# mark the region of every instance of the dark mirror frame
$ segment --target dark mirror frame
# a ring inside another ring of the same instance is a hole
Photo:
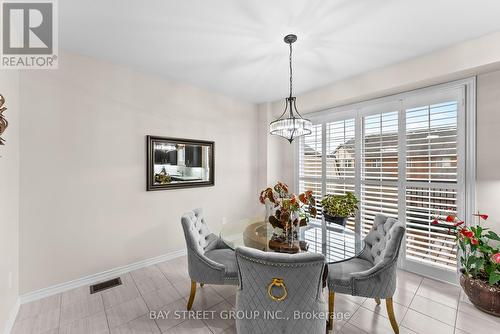
[[[215,145],[213,141],[209,141],[188,139],[165,137],[147,135],[146,137],[147,145],[147,177],[146,183],[148,192],[149,191],[188,188],[199,187],[214,186],[215,182],[215,164],[214,160],[215,152]],[[190,145],[195,145],[208,146],[210,151],[209,154],[209,181],[186,181],[181,183],[163,184],[154,184],[154,166],[153,143],[158,141],[162,141],[170,143]]]

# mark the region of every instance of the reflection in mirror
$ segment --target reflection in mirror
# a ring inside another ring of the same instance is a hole
[[[213,185],[213,152],[214,142],[209,142],[181,139],[154,137],[148,136],[148,190]]]

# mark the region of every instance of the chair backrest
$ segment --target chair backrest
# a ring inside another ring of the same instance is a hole
[[[182,216],[181,221],[188,249],[188,251],[194,251],[200,254],[204,254],[207,249],[211,244],[213,235],[210,231],[203,217],[203,212],[201,208],[198,208],[186,213]]]
[[[391,262],[396,260],[398,256],[400,247],[405,231],[405,226],[394,218],[390,218],[381,214],[376,214],[372,228],[366,236],[364,240],[365,244],[365,248],[360,257],[371,262],[375,265],[382,263]]]
[[[235,318],[238,334],[279,333],[325,333],[326,306],[323,293],[324,281],[328,275],[324,255],[314,253],[286,254],[266,252],[245,247],[236,248],[236,254],[240,283],[236,301],[236,310],[246,316]],[[307,318],[314,312],[319,312],[324,316],[323,320]],[[309,312],[298,317],[297,312]],[[286,295],[283,300],[278,300],[285,295],[286,288]]]

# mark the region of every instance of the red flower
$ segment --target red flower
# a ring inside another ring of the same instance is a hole
[[[303,193],[301,194],[299,194],[299,199],[302,203],[307,204],[307,199],[305,194]]]
[[[489,216],[486,214],[482,214],[476,213],[478,214],[472,214],[475,216],[480,217],[480,219],[487,220]]]
[[[500,253],[495,253],[497,254],[493,254],[491,257],[492,261],[498,264],[500,264]]]
[[[463,228],[460,230],[460,234],[467,238],[471,238],[475,235],[474,234],[472,231],[465,229],[467,228]]]
[[[267,195],[266,191],[265,190],[261,192],[259,198],[260,203],[265,204],[266,195]]]
[[[268,188],[266,189],[266,193],[265,197],[267,197],[272,203],[276,203],[276,198],[274,196],[273,190],[271,188]]]
[[[478,245],[478,239],[474,238],[471,239],[471,244],[474,245]]]
[[[293,204],[295,204],[297,202],[297,198],[295,194],[291,197],[290,203]]]
[[[446,218],[446,222],[454,222],[456,218],[456,216],[452,215],[448,215]]]
[[[435,219],[431,222],[434,226],[435,225],[439,224],[439,221],[436,219]]]
[[[453,225],[456,227],[457,227],[465,223],[463,222],[465,221],[459,221]]]

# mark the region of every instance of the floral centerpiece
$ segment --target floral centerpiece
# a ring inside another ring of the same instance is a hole
[[[315,199],[310,190],[304,192],[297,195],[289,192],[288,186],[282,182],[278,182],[274,187],[268,187],[260,193],[259,200],[262,204],[266,204],[266,199],[272,206],[272,211],[269,217],[269,222],[275,231],[270,242],[270,247],[276,246],[281,244],[288,246],[278,250],[285,251],[295,252],[299,250],[297,245],[294,244],[297,242],[297,231],[299,227],[306,226],[310,218],[316,216],[317,212]]]
[[[460,251],[460,262],[462,275],[460,279],[461,286],[473,304],[480,309],[491,314],[500,316],[500,250],[499,245],[500,237],[494,232],[481,226],[481,221],[488,219],[488,215],[479,213],[474,215],[478,220],[476,226],[466,226],[465,221],[461,220],[455,215],[449,215],[443,220],[437,218],[432,221],[433,225],[447,228],[450,234],[454,234],[456,243]]]

